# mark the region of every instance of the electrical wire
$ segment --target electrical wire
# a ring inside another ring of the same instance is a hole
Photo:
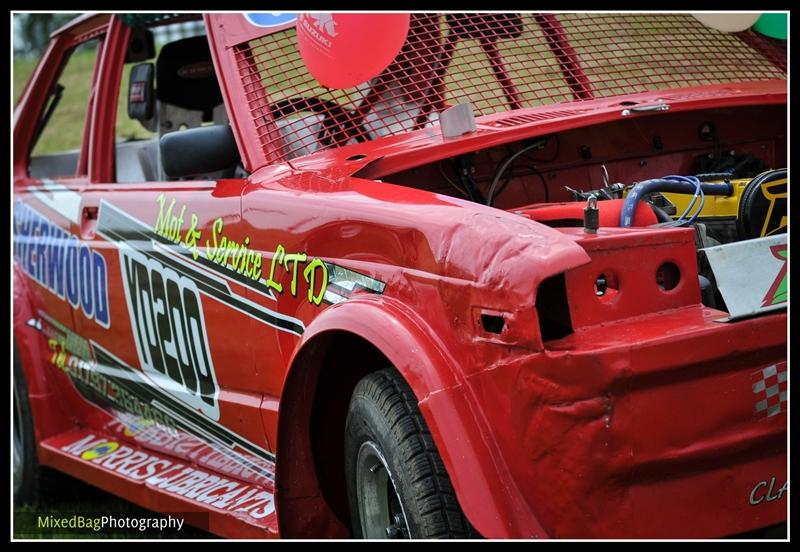
[[[691,184],[695,186],[695,192],[692,199],[678,219],[675,220],[673,226],[687,226],[692,224],[696,221],[704,207],[705,195],[702,188],[702,182],[695,176],[689,176],[672,175],[663,177],[663,180],[670,180],[687,183]],[[697,203],[698,198],[701,200],[698,207],[687,221],[686,217],[692,210]]]
[[[452,180],[447,176],[442,167],[442,160],[436,165],[442,177],[454,188],[461,193],[465,198],[470,196]]]
[[[530,150],[540,146],[540,142],[536,142],[516,152],[502,164],[493,179],[487,198],[486,204],[491,206],[498,183],[508,167],[514,160]]]
[[[702,188],[699,178],[697,181],[697,185],[700,196],[700,204],[698,208],[695,212],[691,219],[688,221],[687,225],[694,224],[702,211],[704,207],[705,198],[705,194]]]
[[[545,178],[541,172],[533,165],[523,165],[523,168],[528,168],[532,173],[513,174],[515,167],[512,163],[512,167],[508,171],[509,175],[502,185],[498,189],[495,194],[495,199],[500,196],[510,182],[512,177],[515,176],[519,177],[533,175],[538,176],[543,185],[545,198],[545,202],[549,202],[549,188]]]
[[[514,176],[515,164],[511,163],[513,164],[507,172],[507,175],[502,185],[497,189],[495,194],[495,198],[499,197],[509,184],[512,180]],[[520,176],[519,174],[515,176]]]
[[[551,158],[547,159],[536,159],[527,154],[522,157],[536,163],[549,163],[555,161],[558,157],[560,153],[560,140],[557,134],[546,136],[548,143],[551,137],[555,142],[555,152]]]
[[[534,166],[530,165],[531,166],[526,166],[530,169],[539,177],[543,185],[545,196],[545,203],[549,202],[549,188],[545,178],[541,172]]]
[[[546,147],[552,137],[555,142],[555,153],[548,159],[537,159],[526,153],[522,155],[523,159],[537,163],[549,163],[557,159],[560,153],[560,140],[557,134],[544,137],[546,140],[543,147]],[[494,199],[500,196],[514,177],[515,165],[513,162],[511,166],[507,171],[507,175],[502,184],[495,192]],[[545,178],[538,170],[535,165],[524,165],[539,177],[543,184],[545,195],[545,202],[549,202],[549,188]],[[502,159],[499,163],[503,163],[513,155],[511,148],[507,146],[507,150],[509,151],[509,155]],[[524,174],[515,176],[526,176]]]
[[[514,165],[513,162],[503,183],[497,191],[495,197],[499,196],[502,191],[503,191],[513,178]],[[512,156],[513,156],[514,152],[512,148],[508,145],[506,145],[507,154],[498,164],[498,165],[503,163]]]
[[[695,185],[695,192],[689,204],[681,215],[676,221],[677,225],[690,225],[695,221],[704,205],[704,195],[700,181],[695,177],[686,177],[673,175],[668,177],[665,179],[689,183]],[[700,206],[687,222],[686,215],[690,213],[697,201],[698,197],[700,198]]]

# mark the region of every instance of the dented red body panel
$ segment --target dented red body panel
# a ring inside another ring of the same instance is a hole
[[[767,418],[755,412],[754,378],[771,368],[786,373],[787,316],[783,312],[725,325],[723,313],[701,305],[693,231],[680,229],[614,228],[619,206],[608,205],[597,235],[537,223],[576,211],[569,205],[535,205],[507,211],[376,179],[441,159],[533,136],[582,129],[619,120],[620,98],[573,102],[574,114],[537,119],[546,107],[517,110],[531,122],[514,126],[494,125],[505,115],[479,117],[477,133],[445,141],[435,127],[323,151],[272,165],[255,128],[233,56],[236,44],[260,34],[233,13],[205,17],[217,74],[248,179],[114,184],[113,119],[128,30],[116,16],[87,18],[57,35],[14,113],[15,210],[14,340],[22,355],[36,427],[40,461],[156,511],[207,514],[199,524],[229,537],[347,537],[347,520],[318,481],[307,428],[320,365],[311,362],[336,334],[358,335],[397,368],[414,390],[467,518],[483,536],[494,538],[580,538],[721,537],[784,522],[787,513],[786,408]],[[59,50],[87,25],[104,38],[85,151],[85,172],[73,178],[37,179],[28,176],[30,140],[59,64]],[[642,93],[625,99],[638,102],[669,101],[673,114],[786,104],[786,81],[762,81],[677,90]],[[536,300],[542,282],[562,274],[573,332],[544,340]],[[655,273],[668,261],[683,275],[672,290],[659,289]],[[599,273],[615,273],[619,292],[598,299],[593,285]],[[502,317],[502,332],[486,331],[481,316]],[[636,214],[640,227],[655,222],[647,209]],[[780,160],[780,139],[769,150]],[[66,274],[49,265],[63,262]]]

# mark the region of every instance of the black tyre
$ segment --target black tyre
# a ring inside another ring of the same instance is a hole
[[[473,538],[478,536],[461,511],[450,480],[428,429],[418,408],[416,398],[408,385],[394,369],[386,369],[365,376],[355,387],[348,412],[345,435],[345,464],[348,495],[354,538]]]
[[[25,505],[37,506],[58,504],[63,499],[77,499],[83,491],[82,483],[62,473],[39,464],[36,447],[36,438],[28,394],[28,389],[18,350],[15,343],[14,350],[13,409],[13,469],[14,507]]]
[[[740,198],[736,225],[739,239],[744,240],[759,238],[763,227],[767,221],[767,215],[771,213],[773,205],[765,193],[765,187],[775,181],[787,178],[787,169],[765,171],[752,179],[743,192]],[[786,213],[786,204],[782,203],[782,208],[776,205],[776,209],[772,217],[779,216]],[[786,233],[786,229],[777,233]]]
[[[14,347],[14,363],[13,400],[14,404],[13,419],[13,471],[14,501],[17,506],[24,504],[33,504],[39,502],[41,486],[41,468],[38,462],[32,416],[28,396],[28,391],[17,348]]]

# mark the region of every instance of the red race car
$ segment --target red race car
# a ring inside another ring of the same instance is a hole
[[[55,33],[16,105],[13,130],[14,490],[16,503],[37,501],[43,471],[56,469],[158,512],[201,512],[210,532],[227,537],[508,538],[715,538],[770,528],[787,520],[787,412],[786,215],[787,111],[786,43],[749,30],[726,34],[683,14],[411,14],[400,50],[372,78],[348,88],[326,88],[311,73],[298,47],[299,30],[328,45],[357,14],[210,14],[93,14],[79,17]],[[62,112],[80,90],[80,130],[69,135]],[[74,148],[48,149],[47,134],[73,139]],[[194,25],[191,37],[170,33]]]

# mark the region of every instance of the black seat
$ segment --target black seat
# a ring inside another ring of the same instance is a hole
[[[228,120],[206,36],[196,36],[167,44],[162,48],[156,63],[156,97],[159,108],[159,125],[161,166],[166,176],[179,177],[192,176],[196,179],[206,179],[213,180],[232,177],[235,173],[238,155],[227,124]],[[218,166],[219,159],[229,159],[232,165],[212,172],[205,172],[214,166]],[[198,129],[184,136],[164,136],[182,129]],[[202,150],[209,147],[206,160],[197,158]],[[217,129],[200,129],[204,124],[213,122]],[[217,145],[220,149],[217,155],[213,154]],[[232,154],[229,141],[234,144]]]
[[[159,101],[182,109],[202,112],[202,122],[213,121],[213,110],[223,102],[206,36],[196,36],[167,44],[161,49],[156,66],[156,96]]]
[[[215,165],[211,161],[233,158],[227,133],[214,130],[170,137],[165,151],[163,137],[181,129],[199,129],[209,122],[226,129],[228,120],[206,36],[196,36],[169,43],[163,46],[155,63],[141,63],[131,68],[128,102],[128,115],[139,121],[147,130],[158,132],[158,140],[136,142],[133,147],[124,146],[118,165],[118,177],[123,181],[135,182],[173,177],[190,177],[212,180],[234,176],[237,163],[210,173],[203,170]],[[223,154],[211,155],[205,160],[171,158],[165,161],[164,154],[175,156],[176,152],[183,156],[195,157],[198,146],[208,147],[219,142]],[[203,172],[185,172],[192,166]]]

